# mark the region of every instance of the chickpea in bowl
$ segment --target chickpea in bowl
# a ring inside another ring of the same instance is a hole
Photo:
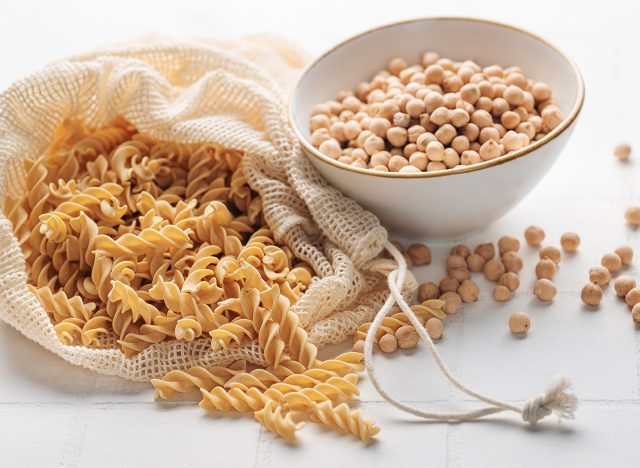
[[[558,157],[571,131],[584,99],[584,88],[581,76],[573,62],[555,47],[534,35],[509,26],[487,21],[462,18],[427,18],[383,26],[343,42],[312,63],[301,78],[293,94],[290,107],[291,121],[305,152],[313,164],[330,183],[378,215],[389,228],[401,233],[443,237],[461,235],[484,227],[509,211],[540,181]]]

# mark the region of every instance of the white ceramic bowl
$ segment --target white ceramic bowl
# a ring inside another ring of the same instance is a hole
[[[399,233],[440,238],[461,235],[485,227],[507,213],[540,181],[557,159],[571,132],[584,100],[584,85],[579,71],[571,59],[545,40],[515,27],[484,20],[461,18],[425,18],[383,26],[356,36],[339,44],[313,62],[302,75],[293,93],[290,104],[290,120],[305,152],[319,171],[330,183],[377,215],[387,227]],[[322,154],[310,144],[309,118],[313,105],[332,99],[343,89],[353,89],[358,82],[368,80],[378,71],[384,68],[391,57],[399,56],[411,63],[418,63],[422,52],[433,50],[446,57],[456,60],[472,59],[481,65],[499,64],[504,66],[519,65],[528,77],[548,83],[553,88],[554,98],[566,117],[560,125],[542,139],[527,147],[496,159],[471,166],[460,166],[453,170],[411,174],[385,173],[346,166]]]

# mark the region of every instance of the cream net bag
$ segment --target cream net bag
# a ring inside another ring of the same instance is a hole
[[[365,364],[370,380],[383,397],[398,408],[423,418],[449,422],[469,420],[503,411],[514,411],[532,424],[552,413],[571,418],[577,402],[566,390],[569,384],[564,378],[553,382],[544,393],[520,404],[494,400],[468,388],[449,371],[428,334],[408,304],[417,286],[401,254],[387,240],[387,233],[376,217],[329,186],[316,172],[302,153],[285,117],[286,93],[307,58],[304,54],[287,43],[268,37],[256,37],[237,42],[156,43],[105,50],[58,62],[17,83],[0,95],[0,196],[26,193],[23,160],[36,158],[49,145],[57,128],[70,116],[93,128],[105,127],[120,116],[152,138],[180,143],[214,143],[246,153],[241,164],[251,187],[262,196],[263,214],[277,241],[286,244],[296,257],[312,267],[317,276],[292,310],[297,313],[311,343],[319,347],[343,341],[363,323],[373,320],[365,344]],[[160,378],[172,370],[195,367],[225,366],[240,359],[262,366],[268,364],[258,343],[212,351],[209,339],[161,341],[129,359],[117,348],[98,349],[63,345],[56,335],[50,318],[27,286],[25,259],[5,213],[0,214],[0,318],[36,342],[70,362],[100,372],[140,381]],[[461,391],[488,406],[464,413],[431,413],[408,406],[385,393],[377,379],[372,356],[374,336],[395,304],[402,310],[415,327],[444,374]],[[379,257],[385,248],[394,259]]]
[[[290,129],[284,112],[286,92],[307,58],[300,50],[272,37],[256,37],[237,42],[219,42],[145,45],[101,51],[58,62],[12,86],[0,96],[0,163],[2,178],[0,196],[26,191],[22,160],[39,156],[50,142],[55,130],[67,117],[76,117],[89,127],[104,127],[120,116],[153,138],[183,143],[215,143],[245,152],[243,167],[250,184],[262,197],[264,216],[277,240],[287,245],[297,257],[312,266],[318,278],[294,307],[312,343],[318,346],[341,342],[363,322],[371,320],[387,295],[384,277],[393,267],[393,260],[376,259],[386,240],[386,232],[375,217],[325,183],[305,159]],[[258,343],[213,352],[207,338],[190,342],[171,340],[156,344],[129,359],[118,349],[91,349],[80,346],[64,346],[58,339],[47,313],[27,287],[24,258],[5,213],[0,216],[0,317],[23,334],[72,363],[100,372],[143,381],[162,376],[171,370],[199,366],[226,365],[241,358],[258,365],[266,365]],[[407,291],[416,288],[413,281]]]

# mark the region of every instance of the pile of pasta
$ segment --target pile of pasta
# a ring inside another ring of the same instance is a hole
[[[38,160],[25,160],[25,193],[6,198],[4,210],[11,222],[25,257],[30,288],[50,316],[57,336],[66,346],[119,347],[128,358],[163,340],[193,340],[210,336],[212,351],[258,342],[267,366],[249,370],[245,362],[208,369],[200,367],[169,372],[164,378],[152,380],[158,398],[165,399],[197,388],[202,392],[201,406],[208,411],[249,411],[270,430],[291,441],[307,417],[367,441],[379,431],[372,421],[363,419],[358,410],[353,411],[343,402],[357,395],[357,374],[362,368],[362,354],[351,352],[328,361],[317,360],[317,351],[292,308],[312,282],[314,270],[294,258],[287,246],[278,245],[264,222],[260,197],[251,190],[242,172],[240,152],[211,144],[187,145],[156,141],[120,120],[108,127],[92,130],[72,120],[61,126],[48,150]]]

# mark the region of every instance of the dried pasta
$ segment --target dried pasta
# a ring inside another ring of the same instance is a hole
[[[317,350],[292,308],[313,282],[313,269],[298,261],[286,246],[279,245],[263,219],[261,199],[250,187],[239,164],[243,153],[211,144],[187,145],[156,141],[120,119],[108,127],[92,130],[74,121],[65,122],[42,157],[24,162],[27,193],[5,199],[4,210],[12,224],[26,261],[30,289],[51,318],[56,335],[65,346],[118,347],[129,358],[164,340],[210,340],[212,351],[257,343],[266,367],[247,370],[242,360],[225,367],[177,369],[152,382],[158,399],[166,399],[198,389],[202,397],[200,405],[204,410],[249,412],[269,430],[292,442],[307,416],[326,425],[352,433],[366,441],[377,432],[371,421],[362,420],[359,412],[351,412],[343,402],[358,395],[357,372],[362,370],[362,354],[351,352],[326,361],[317,360]],[[384,327],[392,329],[401,317],[389,317]]]

